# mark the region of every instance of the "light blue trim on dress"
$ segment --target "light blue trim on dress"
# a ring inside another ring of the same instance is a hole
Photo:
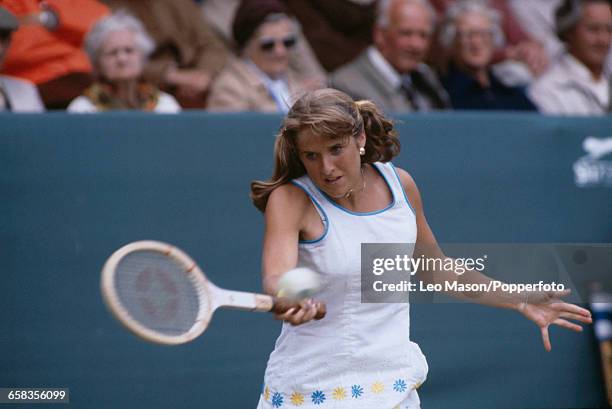
[[[324,230],[323,234],[319,238],[311,240],[299,240],[299,244],[313,244],[323,240],[326,236],[329,230],[329,219],[327,215],[324,210],[315,198],[306,188],[306,187],[301,185],[301,183],[296,181],[295,179],[290,182],[304,191],[310,199],[312,203],[316,206],[319,211],[319,215],[321,218],[324,226]]]
[[[412,211],[415,216],[416,216],[416,213],[411,204],[408,198],[400,178],[399,175],[396,170],[395,166],[391,163],[391,166],[397,178],[401,189],[404,196],[405,200],[409,207]]]
[[[384,212],[390,209],[395,205],[396,201],[394,190],[384,174],[378,167],[375,163],[371,163],[372,167],[378,172],[385,181],[391,193],[392,197],[392,202],[386,207],[380,210],[369,212],[355,212],[345,208],[337,203],[329,196],[324,192],[314,183],[313,184],[316,188],[332,205],[341,210],[352,215],[359,216],[367,216],[376,215]]]

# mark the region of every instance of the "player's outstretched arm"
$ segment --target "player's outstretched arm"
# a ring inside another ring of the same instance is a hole
[[[536,324],[540,330],[545,349],[550,352],[551,344],[548,329],[549,325],[556,325],[575,331],[582,331],[582,327],[572,321],[588,324],[592,323],[591,312],[576,305],[562,301],[561,298],[569,294],[569,290],[548,292],[526,292],[519,294],[497,290],[476,295],[472,293],[468,296],[459,291],[448,291],[447,294],[461,299],[496,307],[514,309]],[[418,234],[414,257],[424,256],[430,258],[438,258],[447,259],[440,248],[435,237],[426,220],[420,193],[412,177],[405,171],[397,168],[400,179],[413,208],[416,214]],[[418,278],[428,282],[458,281],[464,284],[488,284],[492,279],[475,270],[468,270],[461,274],[445,271],[431,271],[419,274]]]

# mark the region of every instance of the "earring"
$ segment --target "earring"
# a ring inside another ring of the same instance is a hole
[[[364,156],[366,151],[365,152],[365,148],[364,147],[360,147],[359,150],[359,152],[360,156]]]

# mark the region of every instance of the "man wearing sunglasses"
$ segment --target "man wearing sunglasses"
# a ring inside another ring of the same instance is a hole
[[[300,83],[289,70],[289,57],[297,42],[295,26],[283,4],[275,0],[244,0],[238,8],[234,17],[232,29],[235,42],[240,50],[240,58],[230,62],[220,74],[212,86],[208,104],[209,110],[222,111],[245,111],[278,112],[286,113],[297,95],[301,87]]]
[[[434,28],[435,12],[426,0],[379,0],[378,5],[377,18],[373,33],[374,43],[352,62],[335,71],[331,77],[332,86],[347,93],[357,100],[362,99],[372,99],[383,111],[403,113],[408,112],[437,110],[450,108],[449,98],[432,69],[423,63],[428,51]]]

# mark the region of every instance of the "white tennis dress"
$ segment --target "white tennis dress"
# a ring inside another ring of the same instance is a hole
[[[323,288],[316,298],[327,304],[327,314],[324,319],[296,326],[285,323],[268,362],[258,408],[346,408],[365,409],[420,408],[420,403],[416,390],[425,379],[428,371],[426,360],[419,347],[409,339],[409,303],[361,303],[361,243],[415,243],[417,234],[415,215],[402,188],[399,178],[391,163],[377,163],[373,166],[383,176],[393,196],[392,203],[382,210],[368,213],[356,213],[339,206],[318,189],[307,175],[292,181],[308,194],[321,216],[325,227],[324,234],[317,240],[299,242],[298,267],[308,267],[320,273],[324,284]]]

